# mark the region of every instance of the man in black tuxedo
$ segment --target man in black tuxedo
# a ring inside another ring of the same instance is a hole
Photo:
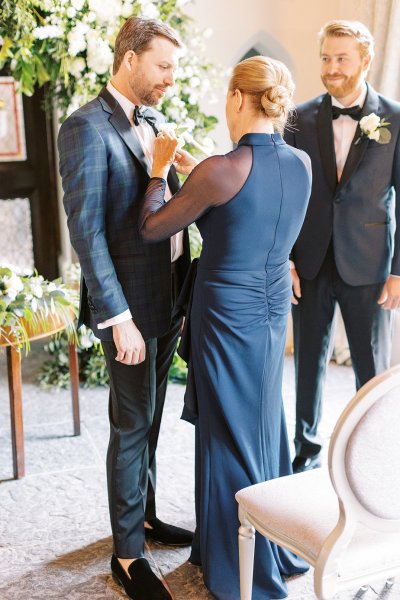
[[[357,388],[389,366],[391,309],[400,307],[400,104],[377,93],[365,80],[373,55],[373,37],[362,23],[350,21],[331,21],[320,31],[321,78],[328,92],[299,106],[294,130],[285,136],[288,143],[307,152],[312,160],[313,184],[310,202],[303,226],[292,253],[293,315],[296,380],[296,422],[294,471],[299,472],[318,467],[321,442],[318,432],[322,406],[322,388],[326,370],[332,322],[336,302],[340,306],[348,337]],[[378,120],[372,113],[390,124],[376,128]]]
[[[174,81],[173,75],[179,43],[173,30],[158,20],[130,18],[121,29],[116,40],[112,79],[96,98],[72,114],[61,127],[58,141],[61,173],[65,195],[64,200],[71,240],[80,260],[82,271],[80,322],[89,326],[102,341],[110,380],[110,439],[107,458],[108,493],[114,548],[111,564],[113,574],[123,585],[129,597],[144,600],[170,599],[170,595],[143,558],[145,536],[167,544],[190,545],[192,532],[160,522],[155,514],[155,453],[165,397],[168,373],[181,325],[181,318],[175,309],[179,289],[190,263],[189,238],[186,230],[161,243],[145,244],[139,235],[138,220],[142,201],[151,172],[152,152],[157,126],[164,117],[150,107],[155,106]],[[179,181],[172,166],[168,178],[169,197],[179,189]]]

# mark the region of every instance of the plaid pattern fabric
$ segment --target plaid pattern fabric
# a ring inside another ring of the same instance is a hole
[[[71,242],[79,258],[82,274],[80,324],[84,323],[94,329],[97,336],[104,340],[112,340],[112,328],[98,330],[96,325],[130,308],[135,323],[145,338],[157,337],[168,329],[171,317],[170,240],[152,244],[143,243],[139,235],[137,225],[140,206],[149,178],[141,148],[121,107],[107,90],[103,90],[100,96],[75,112],[63,123],[57,140],[60,158],[60,171],[64,192],[64,202]],[[185,252],[181,261],[184,272],[190,263],[188,236],[186,231],[184,244]],[[171,174],[168,181],[173,193],[178,189],[179,183],[176,174]],[[154,111],[159,121],[163,118]]]

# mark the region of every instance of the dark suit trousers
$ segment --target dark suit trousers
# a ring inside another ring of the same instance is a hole
[[[323,443],[317,434],[322,412],[322,393],[326,370],[335,305],[339,304],[342,314],[348,339],[357,389],[378,373],[389,367],[391,311],[381,309],[377,302],[383,287],[383,283],[363,286],[350,286],[342,280],[335,265],[332,244],[330,244],[325,260],[316,278],[312,280],[301,279],[301,297],[298,304],[292,307],[294,342],[296,387],[296,425],[295,442],[296,456],[311,457],[318,455]]]
[[[156,466],[155,456],[166,392],[168,375],[181,325],[181,317],[173,310],[170,330],[160,338],[153,338],[146,341],[146,359],[141,365],[128,366],[114,360],[117,353],[114,342],[102,342],[110,379],[109,416],[110,420],[110,438],[107,456],[107,473],[109,505],[115,555],[121,558],[131,558],[143,556],[144,548],[144,520],[155,516],[155,500]],[[172,291],[174,308],[179,285],[175,271],[172,275]]]

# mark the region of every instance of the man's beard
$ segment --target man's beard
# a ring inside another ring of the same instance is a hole
[[[321,79],[329,94],[334,97],[338,98],[342,98],[347,96],[353,93],[359,86],[362,79],[363,68],[360,66],[359,70],[353,75],[349,76],[344,75],[342,81],[340,85],[335,85],[330,83],[327,77],[321,75]]]
[[[136,75],[130,78],[129,84],[135,97],[139,99],[140,105],[150,106],[154,106],[158,104],[161,99],[160,94],[156,91],[155,86],[151,87],[149,83],[143,78],[139,77]]]

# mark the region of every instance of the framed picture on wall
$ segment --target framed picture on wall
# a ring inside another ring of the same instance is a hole
[[[0,78],[0,162],[23,161],[27,159],[22,97],[16,90],[16,81],[11,77],[5,76]]]

